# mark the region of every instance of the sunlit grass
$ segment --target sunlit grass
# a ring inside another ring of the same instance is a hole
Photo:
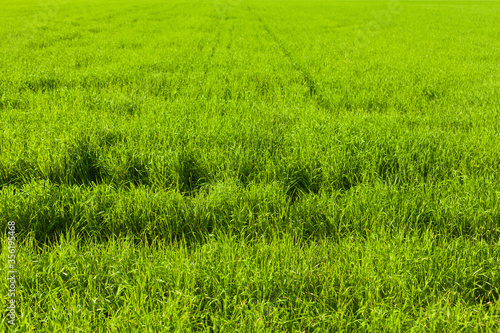
[[[497,2],[404,2],[398,3],[314,1],[194,1],[54,2],[51,10],[27,0],[6,4],[0,16],[0,207],[0,222],[15,221],[18,235],[18,331],[137,331],[318,331],[498,331],[500,205],[499,66],[497,59],[500,8]],[[7,301],[5,289],[1,295],[2,307]],[[2,257],[6,261],[6,245],[2,244]]]

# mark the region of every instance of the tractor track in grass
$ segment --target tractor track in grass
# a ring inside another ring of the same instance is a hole
[[[222,31],[220,24],[217,29],[217,34],[215,39],[215,43],[214,43],[210,52],[209,58],[210,60],[213,59],[214,55],[220,44],[220,42]],[[207,66],[205,73],[206,74],[208,70],[208,68]]]
[[[213,33],[215,36],[214,40],[208,53],[205,61],[203,73],[203,82],[209,77],[211,71],[214,71],[214,65],[216,65],[217,61],[221,61],[217,58],[219,55],[215,53],[229,52],[232,46],[233,40],[234,24],[227,25],[224,20],[219,19],[217,23]]]
[[[304,84],[308,87],[310,96],[313,98],[317,106],[327,111],[333,110],[329,101],[320,91],[318,83],[313,79],[311,75],[304,67],[300,65],[291,52],[287,49],[282,41],[272,30],[267,24],[261,16],[257,13],[249,6],[247,6],[248,10],[257,18],[267,32],[278,46],[287,59],[295,70],[299,72],[303,76]]]
[[[221,23],[218,19],[215,29],[214,33],[216,33],[216,35],[215,40],[209,53],[209,55],[206,62],[206,66],[204,72],[204,77],[206,78],[211,67],[212,60],[214,57],[215,53],[219,47],[221,43],[221,39],[222,31],[223,28]]]

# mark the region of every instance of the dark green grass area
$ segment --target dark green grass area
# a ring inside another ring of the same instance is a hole
[[[499,60],[500,10],[499,2],[335,1],[136,1],[50,1],[39,4],[25,0],[3,4],[0,31],[0,223],[16,222],[18,272],[17,331],[68,332],[178,331],[253,332],[498,331],[500,204],[500,64]],[[7,240],[2,243],[3,273],[7,273]],[[5,309],[8,299],[4,282],[0,302]]]

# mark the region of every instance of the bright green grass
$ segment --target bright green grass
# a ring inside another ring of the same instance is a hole
[[[487,2],[181,1],[48,1],[41,7],[33,0],[2,3],[0,35],[0,222],[15,221],[18,234],[18,331],[211,331],[461,331],[499,331],[500,143],[500,2]],[[1,306],[6,307],[6,289],[1,291]],[[2,246],[3,263],[7,257],[5,242]]]
[[[324,332],[357,331],[447,331],[498,331],[500,311],[497,301],[500,278],[499,259],[500,247],[460,237],[450,240],[428,233],[418,236],[400,233],[391,237],[373,235],[365,239],[345,238],[337,242],[326,240],[315,242],[296,241],[289,237],[265,240],[259,237],[246,241],[238,237],[208,238],[205,244],[134,243],[127,239],[113,239],[105,244],[77,240],[73,238],[64,239],[56,246],[35,252],[32,241],[24,243],[19,254],[21,292],[19,302],[23,304],[19,322],[20,331],[76,332],[107,331],[128,332],[209,331],[236,332],[293,331]],[[2,260],[7,258],[4,250]]]

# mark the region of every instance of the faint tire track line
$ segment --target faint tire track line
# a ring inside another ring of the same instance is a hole
[[[321,92],[316,81],[312,77],[309,72],[296,61],[293,55],[284,45],[280,38],[273,32],[260,15],[253,11],[251,7],[247,6],[248,10],[257,17],[257,18],[261,23],[268,34],[272,37],[294,69],[302,74],[304,81],[305,85],[308,87],[310,96],[311,96],[319,107],[328,111],[332,109],[329,101]]]

